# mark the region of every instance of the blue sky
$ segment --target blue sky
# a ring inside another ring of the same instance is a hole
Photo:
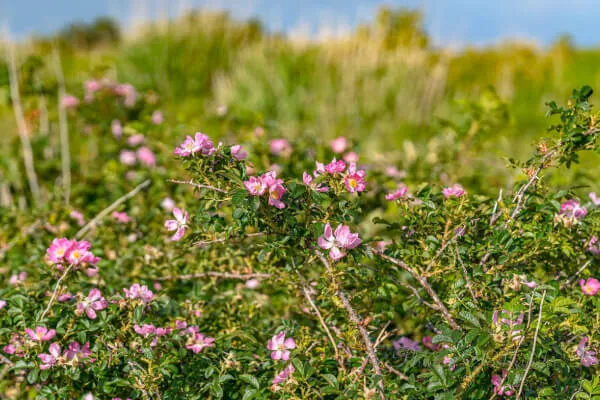
[[[30,33],[45,33],[55,31],[70,21],[89,21],[99,15],[110,15],[117,18],[122,24],[127,25],[135,18],[150,17],[167,12],[172,15],[183,9],[192,7],[225,8],[240,17],[259,16],[270,29],[291,31],[303,27],[313,32],[318,26],[351,27],[362,21],[370,20],[380,5],[387,4],[392,6],[419,7],[425,11],[427,29],[436,44],[448,45],[483,44],[492,43],[507,38],[522,38],[534,41],[543,45],[551,43],[559,34],[570,33],[578,45],[589,46],[600,44],[600,31],[597,27],[600,20],[600,0],[390,0],[386,1],[374,0],[0,0],[0,24],[8,24],[13,35],[21,37]]]

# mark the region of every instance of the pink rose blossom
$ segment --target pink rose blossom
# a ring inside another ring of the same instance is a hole
[[[398,351],[402,349],[414,351],[421,351],[422,349],[418,341],[411,340],[410,338],[406,337],[400,337],[400,338],[394,341],[392,341],[392,344],[395,350]]]
[[[305,172],[303,172],[303,182],[305,185],[318,192],[326,192],[330,189],[328,187],[324,186],[321,184],[315,184],[312,176]]]
[[[73,241],[72,244],[66,252],[64,256],[65,261],[69,264],[73,265],[88,264],[95,264],[101,259],[98,257],[96,257],[89,251],[91,246],[89,242],[85,241]]]
[[[177,241],[181,239],[184,235],[187,228],[188,214],[187,212],[178,208],[173,208],[173,214],[176,220],[166,220],[165,225],[168,231],[175,231],[175,233],[170,240]]]
[[[341,173],[345,171],[346,167],[346,163],[342,160],[336,160],[336,158],[332,158],[334,159],[328,164],[324,166],[324,171],[330,174],[332,174]]]
[[[129,217],[127,213],[123,212],[118,212],[116,211],[112,213],[112,217],[118,221],[119,222],[125,224],[131,222],[131,218]]]
[[[208,136],[200,132],[196,132],[194,138],[188,135],[186,139],[181,146],[175,149],[174,154],[179,155],[183,157],[187,157],[194,154],[199,153],[203,155],[212,155],[216,150],[214,147],[213,143],[208,137]]]
[[[285,208],[285,204],[280,200],[287,191],[281,183],[276,183],[269,186],[269,193],[268,204],[277,208],[281,209]],[[277,180],[280,181],[282,180]]]
[[[243,181],[247,191],[253,196],[260,196],[264,194],[267,188],[263,181],[260,177],[256,177],[252,176],[247,181]]]
[[[260,281],[257,279],[250,279],[245,282],[245,287],[252,290],[258,288],[260,284]]]
[[[54,264],[58,264],[64,262],[64,257],[67,252],[74,242],[65,238],[54,238],[50,246],[46,251],[49,261]]]
[[[136,153],[130,150],[122,150],[119,155],[119,159],[122,164],[127,166],[131,166],[135,164],[136,162]]]
[[[184,157],[187,157],[197,152],[199,149],[195,141],[192,137],[188,135],[186,139],[180,146],[175,149],[174,154],[177,155]]]
[[[170,212],[171,211],[172,211],[175,206],[175,204],[174,200],[168,197],[167,197],[163,199],[160,204],[163,209]]]
[[[600,255],[600,243],[597,238],[598,237],[594,236],[589,240],[587,250],[593,254],[597,256]]]
[[[396,190],[392,193],[390,193],[386,194],[385,199],[388,201],[393,201],[397,200],[401,198],[405,198],[407,196],[408,190],[407,186],[403,184],[399,184]]]
[[[599,290],[600,292],[600,281],[594,278],[588,278],[587,281],[583,279],[579,281],[581,289],[584,294],[590,296],[594,296]]]
[[[0,300],[0,310],[4,308],[7,304],[8,303],[4,300]]]
[[[48,341],[52,339],[56,335],[56,331],[53,329],[48,329],[42,326],[35,327],[35,331],[29,328],[25,329],[25,332],[29,337],[32,341]]]
[[[506,377],[507,373],[507,371],[503,371],[502,376],[497,375],[493,375],[491,379],[491,382],[494,387],[494,393],[495,393],[501,396],[511,396],[514,394],[514,390],[512,386],[506,385],[504,385],[500,387],[503,377]]]
[[[591,350],[586,350],[586,345],[588,341],[588,337],[584,336],[581,340],[575,353],[580,357],[582,366],[589,367],[593,365],[598,365],[599,361],[596,355],[597,353]]]
[[[123,289],[125,293],[125,297],[132,300],[139,299],[145,304],[148,304],[153,299],[154,295],[152,291],[148,289],[147,285],[142,285],[142,286],[135,282],[129,289],[125,288]]]
[[[590,194],[589,192],[589,197],[594,205],[596,206],[600,205],[600,197],[597,196],[595,192],[591,192]]]
[[[270,150],[273,155],[283,155],[287,156],[288,155],[292,152],[292,148],[289,142],[285,139],[273,139],[270,143]]]
[[[275,335],[268,341],[267,345],[267,349],[272,351],[271,354],[271,358],[274,360],[281,360],[288,361],[290,354],[290,350],[295,348],[296,344],[293,338],[286,338],[285,332],[281,332]]]
[[[292,376],[295,371],[295,369],[291,363],[290,363],[282,370],[276,375],[272,381],[272,385],[277,385],[282,383],[286,381],[290,376]]]
[[[41,370],[45,370],[50,368],[56,364],[57,360],[60,355],[61,351],[59,344],[55,342],[50,345],[48,354],[44,353],[37,355],[43,363],[39,366]]]
[[[140,148],[139,148],[136,153],[137,158],[140,162],[148,167],[155,167],[156,165],[156,157],[155,155],[150,148],[149,148],[145,146]]]
[[[118,84],[114,89],[114,93],[124,98],[124,103],[126,107],[130,108],[134,106],[137,100],[137,91],[132,85],[128,84]]]
[[[108,307],[108,303],[97,288],[95,288],[90,290],[88,296],[77,304],[77,310],[76,312],[79,316],[85,312],[88,318],[92,319],[96,319],[97,316],[96,311],[99,311]]]
[[[318,238],[318,245],[323,249],[330,250],[329,254],[332,260],[336,261],[344,257],[347,254],[342,250],[347,249],[355,249],[361,242],[358,233],[352,233],[347,225],[339,224],[334,233],[329,223],[327,223],[324,230],[324,235]]]
[[[27,272],[24,271],[17,274],[13,274],[9,279],[9,284],[15,286],[24,283],[27,277]]]
[[[561,209],[558,215],[571,219],[579,220],[587,215],[587,210],[585,207],[581,206],[579,200],[575,199],[571,199],[566,201],[561,204]]]
[[[443,189],[442,192],[445,198],[447,199],[451,197],[461,197],[466,194],[466,192],[463,187],[459,184],[454,184],[453,186],[449,187]]]
[[[63,355],[67,361],[70,361],[75,363],[84,362],[91,362],[95,361],[94,359],[89,357],[93,354],[90,349],[90,343],[86,342],[82,347],[79,342],[74,341],[69,344]]]
[[[359,160],[359,155],[355,152],[349,152],[343,155],[344,162],[345,161],[348,163],[357,163]]]
[[[151,120],[154,125],[158,125],[162,124],[164,120],[163,114],[160,110],[156,110],[152,113]]]
[[[134,331],[138,334],[145,337],[155,333],[156,329],[154,325],[150,324],[145,324],[141,326],[136,324],[134,324]]]
[[[363,180],[366,174],[364,170],[357,170],[356,163],[349,163],[347,174],[344,178],[344,183],[348,192],[352,193],[359,192],[363,192],[366,187],[366,182]]]
[[[347,139],[344,137],[338,137],[331,142],[331,147],[334,153],[342,153],[346,150],[347,146]]]
[[[116,120],[112,120],[111,125],[111,131],[114,137],[119,138],[121,137],[123,133],[123,129],[120,121],[115,119]]]
[[[80,102],[78,98],[74,96],[67,94],[63,96],[61,104],[63,108],[67,109],[74,108],[78,106]]]
[[[215,339],[211,337],[206,337],[202,334],[196,332],[191,335],[186,344],[186,349],[190,350],[196,354],[200,352],[205,348],[214,346]]]
[[[240,145],[235,145],[230,147],[232,148],[230,149],[232,157],[237,160],[242,160],[246,158],[247,156],[247,152],[243,151]]]
[[[134,147],[132,146],[137,146],[141,144],[145,141],[145,136],[142,134],[136,134],[131,136],[127,139],[127,141],[128,145]]]

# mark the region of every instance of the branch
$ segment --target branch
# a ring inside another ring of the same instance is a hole
[[[199,247],[203,247],[212,244],[218,243],[222,243],[227,241],[231,239],[224,238],[220,238],[222,239],[217,239],[209,241],[199,241],[194,243],[195,246]],[[268,234],[263,232],[258,232],[256,233],[251,233],[239,238],[240,241],[245,239],[247,238],[258,237],[263,236]]]
[[[502,187],[499,192],[499,196],[494,205],[492,216],[490,222],[490,227],[494,225],[496,221],[500,214],[496,215],[496,213],[498,206],[499,202],[502,200],[502,196],[503,192]]]
[[[39,319],[39,321],[43,320],[45,316],[50,309],[55,299],[61,283],[66,277],[68,273],[69,273],[73,266],[73,264],[70,264],[65,270],[61,277],[58,280],[49,302],[46,308],[42,314]]]
[[[270,278],[272,274],[260,273],[241,274],[239,273],[215,272],[210,271],[208,272],[198,273],[173,276],[165,276],[153,279],[157,281],[180,280],[186,280],[202,278],[209,277],[214,277],[228,279],[233,279],[246,280],[254,278]]]
[[[9,73],[10,89],[13,109],[21,142],[24,162],[29,184],[35,204],[40,201],[40,190],[37,177],[35,170],[33,153],[29,137],[30,133],[26,122],[24,116],[19,89],[19,83],[18,74],[15,57],[14,43],[9,38],[6,43]],[[7,31],[4,35],[8,36]]]
[[[61,146],[62,172],[62,180],[65,204],[69,205],[70,198],[71,182],[70,159],[69,143],[68,122],[65,108],[63,105],[63,100],[66,94],[64,75],[63,73],[60,56],[58,49],[54,47],[53,52],[53,56],[58,84],[58,99],[59,105],[58,109],[60,138]]]
[[[467,270],[460,255],[458,244],[455,245],[456,250],[457,258],[462,269],[467,287],[471,295],[474,302],[474,303],[478,303],[470,281]]]
[[[382,252],[374,249],[374,253],[391,263],[398,266],[408,272],[427,292],[434,302],[437,308],[442,314],[453,330],[461,330],[461,327],[456,322],[437,294],[428,282],[426,278],[421,276],[411,267],[407,265],[402,261],[386,255]]]
[[[522,379],[521,382],[518,393],[517,392],[516,400],[520,398],[526,379],[528,373],[531,367],[535,353],[535,350],[540,327],[541,325],[543,306],[546,294],[546,290],[544,290],[542,295],[542,299],[541,299],[539,312],[537,326],[534,335],[533,344],[531,354]]]
[[[379,395],[380,399],[385,399],[384,390],[384,384],[382,378],[382,372],[380,366],[380,362],[375,353],[375,351],[367,330],[362,324],[362,320],[358,315],[352,306],[345,292],[337,285],[336,294],[340,299],[349,316],[350,321],[352,322],[359,331],[365,344],[368,357],[373,367],[376,377],[380,379],[378,381]],[[319,252],[317,254],[319,258],[333,279],[333,272],[329,263]]]
[[[443,244],[435,256],[430,262],[425,269],[425,273],[429,272],[429,271],[437,259],[439,259],[447,247],[453,242],[454,242],[461,232],[461,228],[467,229],[464,225],[454,229],[459,229],[459,231],[454,234],[452,238],[444,243]]]
[[[79,239],[85,235],[91,228],[96,226],[97,223],[127,200],[133,197],[142,190],[147,187],[151,184],[151,180],[149,179],[140,184],[131,191],[120,198],[113,203],[98,214],[89,222],[76,233],[75,239]]]
[[[168,179],[168,182],[190,185],[191,186],[202,189],[207,189],[215,191],[222,193],[227,193],[227,191],[223,189],[218,188],[214,186],[195,183],[192,181],[194,180],[184,181],[172,179]]]
[[[567,282],[562,285],[561,284],[561,289],[571,284],[576,277],[582,272],[590,265],[591,261],[589,259],[587,262],[586,261],[575,274],[567,280]]]

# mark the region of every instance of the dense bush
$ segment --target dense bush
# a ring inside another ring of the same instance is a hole
[[[310,136],[284,140],[276,129],[248,126],[232,110],[220,109],[215,121],[236,132],[236,142],[222,143],[204,133],[186,133],[184,127],[166,128],[156,93],[106,79],[88,80],[77,96],[63,95],[60,104],[78,138],[71,141],[72,194],[65,196],[65,178],[41,191],[38,208],[1,208],[2,272],[5,284],[0,291],[1,392],[9,398],[72,399],[77,398],[249,399],[270,398],[487,398],[491,397],[594,398],[600,391],[597,375],[598,320],[598,198],[580,199],[571,191],[555,189],[543,180],[548,170],[575,164],[583,150],[598,150],[598,114],[591,108],[589,86],[575,91],[566,106],[548,103],[553,126],[527,162],[509,161],[524,174],[511,192],[491,197],[470,189],[486,184],[429,179],[440,174],[438,160],[451,169],[469,147],[469,128],[474,120],[490,131],[505,118],[503,106],[494,95],[464,110],[462,123],[448,123],[438,138],[448,159],[424,160],[406,175],[393,166],[361,163],[360,143],[340,136],[330,143]],[[60,168],[51,161],[38,169],[47,177],[61,175]],[[174,129],[180,143],[165,143],[164,131]],[[39,141],[33,148],[37,154],[57,146]],[[449,128],[460,140],[445,140]]]

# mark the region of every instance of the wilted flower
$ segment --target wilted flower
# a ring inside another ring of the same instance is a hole
[[[150,324],[143,324],[142,326],[135,324],[134,325],[134,331],[138,334],[142,336],[146,337],[152,334],[154,334],[156,329],[154,325]]]
[[[599,363],[598,359],[596,356],[596,352],[591,350],[586,350],[586,345],[588,341],[588,337],[584,336],[581,340],[576,351],[577,355],[581,358],[581,364],[586,367],[591,367],[589,366],[595,365]]]
[[[285,332],[281,332],[275,335],[268,341],[267,345],[267,349],[272,351],[271,354],[271,358],[274,360],[281,360],[288,361],[290,354],[290,350],[295,348],[296,346],[294,339],[290,337],[286,338]]]
[[[431,336],[425,336],[422,338],[422,342],[425,348],[426,348],[433,351],[437,351],[440,349],[440,345],[438,344],[433,344]]]
[[[597,279],[589,277],[586,282],[586,280],[582,279],[579,281],[582,292],[586,295],[592,296],[596,294],[600,289],[600,283]]]
[[[90,290],[88,296],[77,304],[77,314],[80,315],[85,312],[89,319],[97,319],[96,311],[99,311],[108,307],[108,303],[97,288],[95,288]]]
[[[334,153],[342,153],[346,150],[347,146],[347,139],[344,137],[338,137],[331,142],[331,147]]]
[[[211,337],[206,337],[202,334],[196,332],[192,334],[188,340],[186,345],[186,349],[190,350],[197,354],[205,348],[214,346],[215,339]]]
[[[401,337],[395,341],[391,341],[393,346],[396,351],[403,349],[414,351],[421,351],[422,349],[418,341],[411,340],[410,338],[406,337]]]
[[[90,357],[92,353],[90,349],[90,343],[86,342],[82,347],[79,342],[74,341],[69,344],[63,355],[67,361],[70,361],[76,364],[80,362],[92,362],[95,360]]]
[[[230,149],[232,157],[237,160],[242,160],[246,158],[247,156],[247,152],[243,151],[240,145],[235,145],[230,147],[232,148]]]
[[[173,214],[176,220],[166,220],[165,225],[168,231],[175,231],[175,233],[170,240],[176,241],[180,240],[184,235],[187,228],[188,214],[187,212],[178,208],[173,208]]]
[[[385,199],[389,201],[394,201],[407,196],[408,190],[407,186],[403,184],[399,184],[396,190],[392,193],[390,193],[386,194]]]
[[[504,377],[507,375],[507,371],[503,371],[502,376],[497,375],[493,375],[491,379],[491,382],[494,387],[494,393],[495,393],[501,396],[512,396],[514,393],[514,389],[513,387],[508,385],[504,385],[500,386]]]
[[[282,370],[276,375],[272,381],[272,385],[277,385],[282,383],[286,381],[295,371],[295,369],[291,363],[290,363]]]
[[[56,335],[56,331],[53,329],[48,329],[42,326],[35,327],[35,331],[29,328],[25,329],[25,332],[29,337],[32,341],[48,341],[52,339]]]
[[[324,230],[324,235],[318,238],[318,245],[323,249],[327,249],[332,260],[336,261],[344,257],[347,254],[342,250],[347,249],[355,249],[361,242],[358,233],[351,233],[350,229],[347,225],[339,224],[334,233],[329,223],[327,223]]]
[[[466,194],[466,192],[463,187],[459,184],[454,184],[453,186],[449,187],[443,189],[442,192],[445,198],[447,199],[451,197],[461,197]]]
[[[43,363],[39,366],[41,370],[45,370],[50,368],[56,364],[57,360],[60,355],[61,349],[58,343],[55,342],[50,345],[48,354],[44,353],[37,355]]]
[[[565,226],[570,227],[578,223],[581,219],[587,215],[587,209],[580,204],[579,200],[575,199],[571,199],[562,203],[560,211],[556,217],[556,220],[564,224]]]

